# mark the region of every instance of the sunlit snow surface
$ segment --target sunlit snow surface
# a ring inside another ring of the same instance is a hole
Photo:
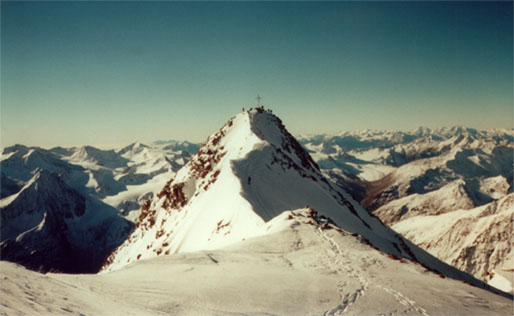
[[[419,265],[406,260],[395,260],[363,243],[359,238],[333,228],[323,230],[318,226],[307,224],[308,218],[305,210],[294,211],[301,215],[288,220],[289,212],[268,223],[270,234],[241,241],[228,248],[179,254],[138,261],[114,272],[95,275],[38,274],[6,262],[0,262],[0,314],[5,315],[335,315],[341,314],[361,315],[510,315],[512,311],[512,300],[452,279],[442,278]]]

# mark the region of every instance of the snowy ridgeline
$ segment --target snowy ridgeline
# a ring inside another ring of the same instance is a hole
[[[142,283],[149,270],[157,269],[171,277],[148,286],[138,283],[137,291],[148,291],[148,303],[136,302],[128,294],[108,307],[131,314],[150,313],[211,314],[241,312],[295,314],[295,309],[302,314],[372,313],[427,314],[453,310],[463,315],[473,308],[503,315],[508,300],[463,283],[494,291],[487,285],[431,256],[383,224],[387,223],[441,259],[505,291],[512,290],[507,271],[511,249],[507,234],[512,214],[512,175],[505,170],[512,170],[512,130],[479,131],[455,129],[433,132],[422,130],[411,134],[364,132],[331,137],[300,138],[301,145],[290,135],[277,117],[260,109],[236,115],[200,147],[187,143],[173,143],[151,147],[136,143],[119,150],[100,150],[92,147],[43,149],[15,146],[4,149],[1,162],[2,174],[2,258],[21,263],[33,269],[78,272],[63,269],[44,260],[50,245],[61,243],[54,251],[62,266],[72,266],[90,255],[80,250],[101,249],[102,257],[96,259],[94,267],[101,265],[104,273],[94,276],[50,276],[45,292],[66,278],[91,290],[83,292],[75,289],[69,304],[59,305],[59,299],[45,298],[41,291],[29,291],[29,300],[36,298],[42,305],[35,308],[28,302],[12,304],[13,284],[23,282],[27,272],[5,263],[7,283],[1,289],[9,294],[2,308],[7,312],[32,314],[42,307],[57,313],[79,310],[99,314],[83,296],[99,299],[115,285],[124,289],[132,279]],[[218,291],[198,284],[190,287],[195,295],[173,284],[190,284],[215,271],[209,282],[217,282],[235,297],[247,297],[240,287],[251,282],[276,294],[277,299],[260,303],[220,299]],[[423,223],[437,223],[437,216],[451,214],[445,220],[460,234],[443,236],[446,230],[442,228],[427,236]],[[434,305],[436,292],[452,294],[451,304]],[[273,282],[288,270],[288,292]],[[236,286],[226,271],[241,271],[240,278],[245,281]],[[172,304],[158,293],[179,291]],[[265,261],[270,270],[257,267],[255,276],[247,275],[249,267],[261,266]],[[376,305],[372,305],[364,293],[373,294]],[[477,207],[471,214],[457,211]],[[306,289],[299,281],[315,285]],[[414,221],[412,225],[400,225],[407,220]],[[406,280],[418,280],[406,287]],[[368,207],[366,211],[354,198]],[[266,276],[259,274],[278,269]],[[72,263],[63,259],[73,257]]]

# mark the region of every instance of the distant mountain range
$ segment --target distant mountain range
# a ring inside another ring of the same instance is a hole
[[[80,218],[85,204],[87,211],[97,215],[100,222],[104,220],[116,222],[116,238],[99,241],[104,255],[123,242],[136,223],[136,230],[110,260],[116,262],[128,245],[145,235],[173,231],[176,237],[165,236],[160,246],[151,241],[139,241],[145,250],[127,257],[131,261],[162,253],[216,247],[261,233],[262,220],[268,221],[287,209],[296,209],[306,205],[316,206],[315,189],[298,186],[303,180],[284,180],[291,176],[273,168],[301,166],[297,171],[302,177],[321,183],[328,178],[325,190],[349,194],[372,214],[442,260],[507,291],[512,291],[512,269],[512,248],[507,231],[512,230],[512,222],[507,220],[512,213],[514,131],[510,129],[479,130],[459,127],[435,129],[421,128],[411,132],[374,131],[370,130],[346,132],[335,135],[300,136],[297,143],[288,133],[268,131],[274,123],[259,131],[258,114],[252,114],[249,130],[227,135],[228,124],[202,146],[188,142],[158,141],[149,145],[134,143],[120,149],[102,150],[90,146],[46,149],[16,145],[3,149],[0,165],[1,174],[2,240],[3,258],[23,263],[31,260],[27,253],[35,254],[48,247],[34,240],[65,239],[65,244],[54,249],[64,259],[66,252],[83,247],[76,237],[55,237],[54,217]],[[226,204],[240,205],[239,197],[249,202],[259,216],[236,216],[226,206],[220,216],[208,215],[216,225],[205,229],[194,220],[189,221],[182,215],[174,219],[155,219],[151,216],[158,208],[180,209],[199,199],[200,191],[210,191],[211,186],[223,188],[218,194]],[[63,261],[52,265],[37,259],[38,268],[27,263],[29,267],[42,270],[71,271],[90,271],[98,268],[100,259],[86,267],[67,270],[73,263]],[[255,150],[249,145],[255,137],[268,140],[272,147]],[[241,197],[236,193],[220,193],[239,181],[242,185]],[[90,229],[82,220],[67,220],[59,224]],[[215,185],[227,172],[231,169],[232,180]],[[228,161],[226,168],[214,170],[222,161]],[[291,188],[291,192],[272,187],[285,181],[281,188]],[[54,188],[46,191],[35,190],[36,186]],[[430,236],[425,232],[428,228],[424,223],[432,223]],[[151,227],[156,232],[144,233],[143,227]],[[231,137],[241,138],[238,142],[225,140]],[[285,138],[289,141],[280,143],[274,138]],[[235,148],[227,149],[219,142],[226,143]],[[31,216],[22,213],[32,207]],[[235,225],[237,218],[247,224]],[[455,233],[448,235],[449,223]],[[226,154],[233,155],[232,159],[223,158]],[[23,220],[24,216],[32,217],[30,221]],[[283,191],[279,196],[269,193]],[[43,239],[29,236],[48,236]],[[160,222],[150,225],[148,220]],[[340,193],[322,193],[329,196]],[[81,258],[76,252],[72,258]],[[242,232],[236,227],[246,227]],[[288,150],[296,154],[291,157]],[[339,215],[329,215],[337,219]]]
[[[41,271],[84,272],[97,272],[107,256],[131,233],[142,204],[164,185],[175,172],[190,159],[191,153],[182,149],[173,150],[169,144],[164,148],[150,147],[137,142],[123,148],[115,150],[103,150],[88,146],[76,148],[58,148],[46,149],[16,145],[3,149],[0,163],[1,189],[1,258],[23,264],[27,267]]]
[[[514,129],[499,129],[479,130],[459,127],[435,129],[421,128],[411,132],[371,131],[355,131],[332,135],[303,136],[298,139],[318,164],[325,175],[347,191],[370,212],[429,252],[451,264],[507,291],[512,292],[513,266],[512,245],[508,231],[512,232],[513,194]]]

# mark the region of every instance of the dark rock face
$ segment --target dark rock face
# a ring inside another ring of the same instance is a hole
[[[13,194],[17,192],[21,189],[21,186],[2,172],[1,174],[0,183],[1,186],[0,191],[0,199],[2,199]]]
[[[29,182],[12,202],[1,208],[1,224],[0,259],[15,262],[31,269],[42,272],[95,273],[100,269],[101,264],[113,249],[123,241],[132,229],[132,224],[117,216],[115,210],[101,209],[107,207],[99,202],[89,201],[73,189],[67,186],[58,176],[42,169]],[[93,214],[100,211],[103,214]],[[97,217],[92,222],[91,217]]]
[[[25,186],[15,199],[1,210],[2,228],[0,235],[2,241],[6,239],[14,238],[23,232],[32,228],[40,223],[46,215],[51,220],[54,218],[58,218],[63,221],[84,215],[85,211],[85,198],[69,187],[56,175],[41,169],[34,177],[29,185]]]

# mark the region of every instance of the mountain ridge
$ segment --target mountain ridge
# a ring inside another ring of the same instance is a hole
[[[28,268],[44,272],[52,271],[74,273],[92,273],[97,272],[103,259],[132,231],[132,224],[118,216],[115,210],[102,207],[90,198],[86,198],[70,187],[57,175],[45,170],[38,170],[30,181],[16,194],[2,201],[1,209],[1,234],[0,239],[1,259],[19,263]]]
[[[494,129],[482,130],[460,127],[435,130],[421,128],[410,134],[413,139],[405,139],[405,132],[354,131],[343,134],[344,138],[328,136],[303,137],[300,142],[307,148],[326,176],[338,185],[343,187],[370,212],[374,214],[387,224],[402,228],[401,232],[414,240],[421,240],[416,235],[424,233],[422,229],[413,228],[409,232],[407,223],[416,223],[415,217],[431,218],[430,222],[436,225],[436,217],[440,216],[441,226],[444,226],[446,219],[456,215],[462,216],[462,230],[458,227],[452,228],[467,236],[466,228],[474,227],[481,219],[465,216],[463,210],[472,210],[486,206],[491,209],[495,209],[495,203],[513,192],[514,129]],[[490,281],[490,275],[497,274],[508,261],[507,255],[501,260],[484,260],[488,253],[501,253],[494,243],[483,245],[478,241],[464,245],[455,233],[455,244],[462,245],[462,249],[448,250],[446,242],[436,243],[425,241],[421,244],[425,250],[463,268],[462,262],[467,262],[465,270],[486,282]],[[492,234],[484,239],[495,238],[494,229],[483,229],[483,234]],[[455,252],[467,254],[457,262],[451,257]],[[437,240],[447,240],[445,232],[436,229],[441,234],[433,237]],[[353,137],[353,147],[343,147],[350,143],[344,139],[348,136]],[[505,235],[499,239],[501,243],[508,241]],[[512,283],[503,287],[508,291],[512,289]],[[511,272],[506,276],[506,280],[512,280]],[[482,265],[489,267],[484,272]],[[481,251],[470,251],[474,247]],[[450,251],[446,255],[443,249]]]
[[[441,262],[423,251],[387,227],[377,218],[369,214],[345,192],[335,187],[324,178],[315,162],[286,130],[279,118],[263,110],[251,110],[235,116],[207,139],[198,152],[166,185],[156,197],[147,201],[143,207],[140,219],[134,232],[108,259],[103,268],[104,272],[117,270],[131,263],[163,255],[223,248],[266,233],[266,223],[285,212],[302,208],[307,205],[321,216],[335,223],[340,229],[361,236],[372,246],[392,256],[420,262],[429,269],[460,280],[464,279],[480,287],[489,287],[465,274]]]

